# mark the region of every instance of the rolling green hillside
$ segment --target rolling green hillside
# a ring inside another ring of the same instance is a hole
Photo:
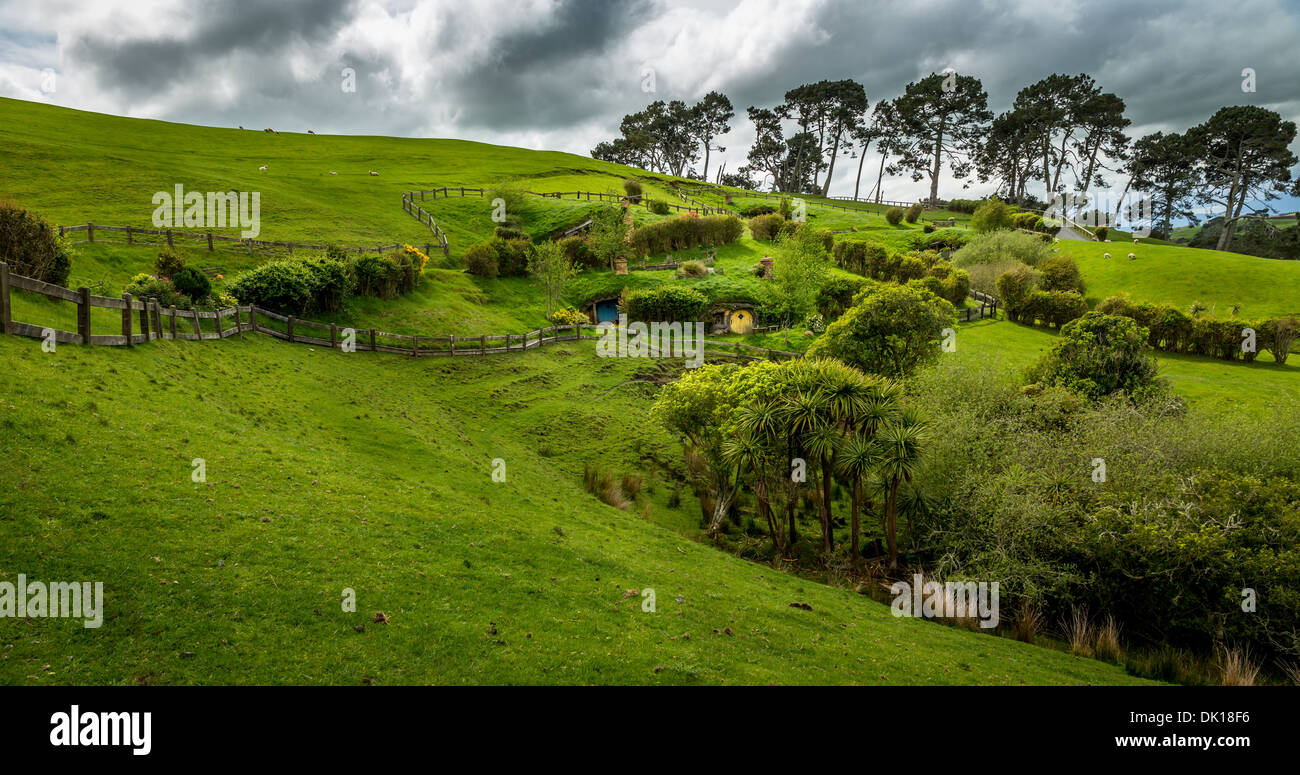
[[[1130,682],[1123,669],[1004,639],[892,616],[885,605],[749,563],[682,538],[640,514],[664,510],[672,489],[664,481],[649,480],[637,506],[625,512],[602,504],[581,489],[583,461],[634,471],[647,459],[675,456],[675,442],[645,424],[650,387],[634,380],[646,365],[594,359],[564,345],[515,357],[445,360],[322,351],[259,337],[215,343],[159,342],[129,350],[64,346],[47,355],[34,340],[0,336],[0,577],[103,580],[107,620],[95,631],[70,620],[0,621],[0,683],[987,683]],[[655,589],[657,613],[643,613],[638,590]],[[206,460],[206,484],[190,481],[194,458]],[[341,612],[343,589],[356,590],[357,612]],[[506,482],[492,482],[495,459],[505,461]]]

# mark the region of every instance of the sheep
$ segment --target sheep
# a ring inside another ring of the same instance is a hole
[[[1138,244],[1139,242],[1139,238],[1134,237],[1133,242],[1134,244]]]
[[[1110,253],[1106,252],[1103,256],[1105,259],[1109,259],[1112,257]]]
[[[1109,243],[1112,241],[1109,239],[1104,240],[1105,243]]]
[[[258,168],[260,172],[261,171],[267,171],[268,167],[268,165],[263,165]]]
[[[244,130],[244,128],[242,125],[240,126],[239,127],[240,130]]]
[[[1136,255],[1131,252],[1127,255],[1130,260],[1134,260],[1136,259]]]
[[[263,131],[266,133],[274,133],[275,129],[274,131],[272,128],[265,128]]]
[[[315,134],[313,130],[308,129],[307,132],[309,134]]]
[[[377,176],[380,174],[377,172],[372,170],[368,172],[370,176]]]
[[[329,174],[332,175],[337,175],[337,172],[335,171],[330,171]]]

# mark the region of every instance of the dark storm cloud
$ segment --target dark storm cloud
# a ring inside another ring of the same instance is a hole
[[[612,49],[628,32],[653,16],[656,7],[648,0],[629,2],[608,2],[604,0],[562,0],[545,23],[531,29],[507,33],[489,42],[490,54],[467,71],[464,78],[451,92],[461,109],[458,118],[464,125],[474,127],[556,129],[604,112],[608,104],[599,93],[612,72],[634,70],[639,63],[607,59]],[[463,32],[455,23],[439,37],[447,40]]]
[[[150,35],[124,41],[117,35],[88,34],[69,43],[67,53],[71,60],[94,66],[100,86],[130,94],[145,94],[159,91],[186,80],[223,58],[244,53],[260,58],[273,57],[289,43],[308,42],[329,36],[350,18],[354,0],[304,0],[292,3],[281,0],[233,0],[226,2],[207,1],[190,5],[195,19],[195,30],[183,36]],[[268,84],[261,77],[247,81],[258,91]],[[262,76],[271,76],[274,83],[274,73],[263,71]]]

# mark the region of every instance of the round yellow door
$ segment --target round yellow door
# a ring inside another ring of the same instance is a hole
[[[748,310],[737,310],[732,313],[730,329],[732,333],[739,334],[748,334],[752,332],[754,326],[752,313]]]

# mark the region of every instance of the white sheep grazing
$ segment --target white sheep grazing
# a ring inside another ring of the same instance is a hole
[[[1109,239],[1104,240],[1105,243],[1109,243],[1112,241]]]
[[[1139,242],[1139,238],[1134,238],[1133,241],[1134,244],[1138,244]]]
[[[368,172],[370,176],[377,176],[380,174],[377,172],[372,170]]]
[[[1110,253],[1109,252],[1105,252],[1103,257],[1106,259],[1110,259],[1112,257]]]
[[[1136,255],[1134,253],[1130,253],[1129,252],[1128,257],[1131,261],[1136,259]]]
[[[337,172],[335,171],[330,171],[329,174],[332,175],[337,175]]]
[[[261,171],[267,171],[268,167],[268,165],[263,165],[258,168],[260,172]]]

